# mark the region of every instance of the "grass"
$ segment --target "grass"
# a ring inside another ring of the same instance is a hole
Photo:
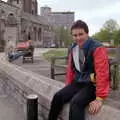
[[[50,62],[52,57],[56,57],[65,56],[67,55],[67,48],[58,48],[51,50],[43,54],[44,58]],[[110,57],[108,58],[115,58],[115,54],[116,53],[112,52],[111,53],[110,52],[108,56]],[[56,60],[56,63],[59,64],[65,64],[65,60]]]
[[[67,48],[57,48],[53,50],[51,50],[43,54],[44,58],[50,62],[51,58],[54,57],[66,56],[67,54]],[[59,60],[58,64],[59,63],[62,63],[60,64],[64,63],[65,60]]]
[[[57,48],[53,50],[51,50],[43,54],[44,58],[49,61],[50,61],[51,58],[54,57],[64,56],[67,55],[67,48]],[[114,58],[115,57],[115,53],[113,52],[111,53],[109,53],[109,57],[113,57]]]

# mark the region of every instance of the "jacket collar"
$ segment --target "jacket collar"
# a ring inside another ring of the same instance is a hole
[[[87,47],[91,44],[92,38],[88,37],[88,38],[85,42],[82,47],[84,49],[89,48]],[[72,48],[74,48],[77,44],[78,43],[74,42],[72,44]]]
[[[85,42],[82,47],[84,49],[89,48],[87,47],[91,44],[92,38],[89,37]]]

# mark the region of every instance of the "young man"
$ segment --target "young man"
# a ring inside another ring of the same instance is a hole
[[[107,97],[109,89],[109,68],[107,52],[105,48],[102,44],[97,41],[96,41],[89,37],[88,33],[89,33],[88,27],[86,23],[80,20],[79,20],[75,22],[71,28],[71,32],[74,41],[69,52],[66,79],[66,86],[55,94],[52,101],[49,115],[48,120],[57,120],[59,114],[62,109],[64,104],[70,102],[69,120],[85,120],[85,109],[88,105],[88,109],[91,114],[93,114],[97,113],[100,109],[102,105],[104,99]]]

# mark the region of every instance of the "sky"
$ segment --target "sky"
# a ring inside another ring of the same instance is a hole
[[[90,32],[90,35],[95,34],[93,33],[98,32],[105,22],[107,20],[112,19],[116,20],[119,25],[120,25],[120,0],[38,0],[38,11],[40,15],[40,7],[47,6],[51,7],[52,9],[52,11],[71,11],[75,12],[75,20],[76,20],[80,19],[85,21],[88,24]],[[7,0],[3,0],[5,1]]]

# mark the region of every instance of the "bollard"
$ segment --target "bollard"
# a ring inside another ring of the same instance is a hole
[[[27,98],[27,120],[38,120],[38,96],[34,94],[30,94],[32,95],[28,95]]]
[[[55,59],[53,57],[51,60],[51,79],[55,79],[55,74],[54,76],[55,72]]]

